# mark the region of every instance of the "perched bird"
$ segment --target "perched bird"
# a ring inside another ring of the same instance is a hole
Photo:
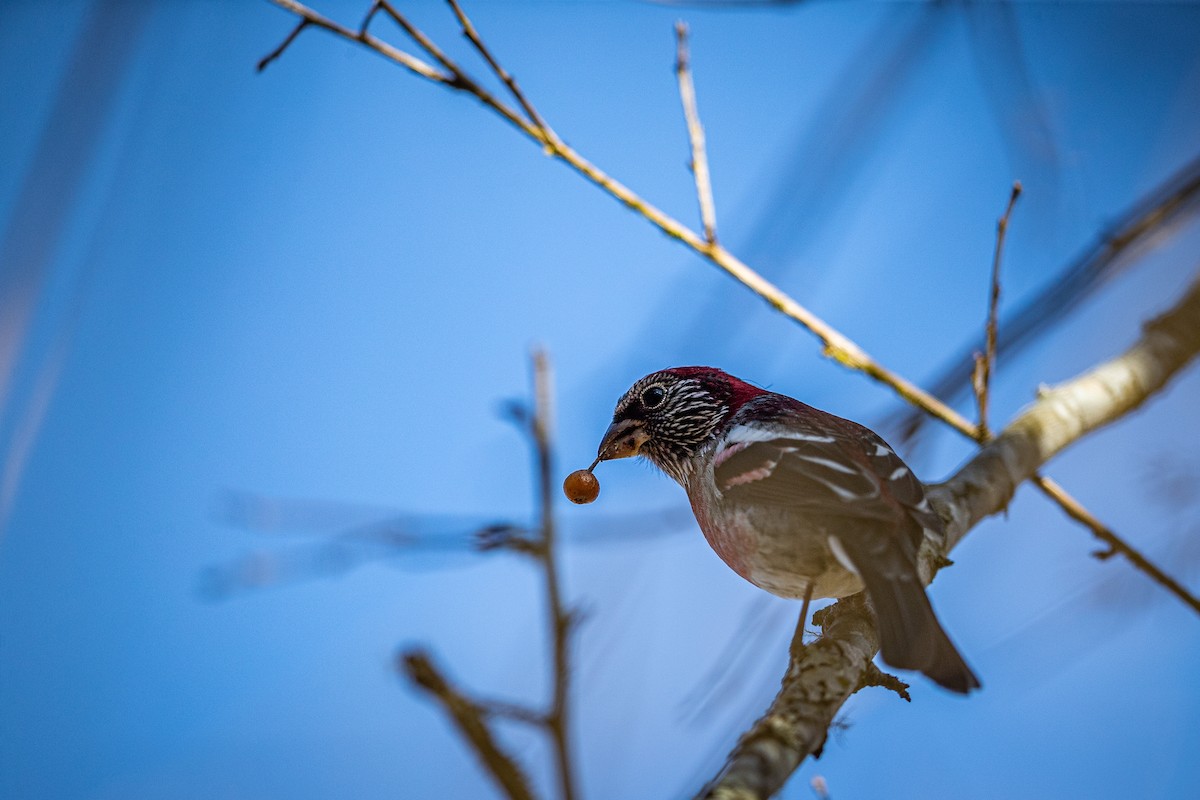
[[[865,589],[876,614],[883,659],[895,668],[919,670],[944,687],[963,694],[981,685],[938,622],[918,573],[917,555],[924,529],[943,530],[943,522],[927,500],[922,483],[879,435],[864,427],[785,396],[750,385],[713,367],[679,367],[653,373],[637,381],[621,398],[599,449],[597,461],[642,455],[685,488],[703,536],[725,563],[746,580],[776,595],[789,598],[839,598]]]

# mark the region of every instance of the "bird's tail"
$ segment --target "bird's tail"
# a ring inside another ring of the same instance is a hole
[[[915,565],[893,544],[882,559],[878,547],[846,547],[844,540],[842,545],[864,584],[875,611],[880,637],[882,658],[889,666],[920,671],[940,685],[952,691],[964,694],[982,685],[949,638],[935,615],[924,587],[919,580]],[[856,552],[869,549],[873,552]]]

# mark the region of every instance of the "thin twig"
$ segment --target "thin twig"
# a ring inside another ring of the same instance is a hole
[[[486,711],[464,695],[446,679],[425,651],[413,650],[402,654],[398,660],[398,665],[414,684],[423,689],[439,701],[463,737],[468,740],[486,770],[496,781],[507,797],[513,800],[534,800],[526,777],[516,762],[501,749],[485,719]]]
[[[553,511],[555,492],[552,440],[553,420],[551,367],[547,353],[538,349],[533,355],[534,404],[532,426],[536,451],[542,538],[541,556],[545,574],[548,619],[553,650],[554,674],[553,696],[546,722],[553,740],[562,800],[573,800],[576,795],[576,781],[570,741],[569,671],[569,640],[571,632],[571,615],[562,600],[556,555],[556,529]]]
[[[1196,611],[1200,613],[1200,601],[1101,521],[1053,480],[1039,474],[1031,480],[1047,497],[1057,504],[1067,515],[1092,531],[1094,535],[1108,545],[1107,549],[1097,554],[1103,561],[1117,554],[1124,555],[1132,565]],[[979,416],[976,438],[982,445],[993,439],[987,424],[988,399],[991,379],[995,364],[998,325],[997,316],[1000,291],[1000,269],[1008,225],[1014,206],[1022,191],[1021,182],[1015,181],[1006,208],[998,221],[996,240],[990,283],[989,305],[985,337],[985,353],[976,357],[972,380],[978,404]]]
[[[360,34],[366,35],[366,29],[376,13],[381,10],[389,16],[416,44],[454,76],[454,84],[473,83],[457,63],[448,57],[433,41],[396,9],[386,0],[375,0],[362,25]]]
[[[530,121],[537,127],[547,142],[555,135],[521,90],[513,77],[504,69],[479,36],[477,31],[456,0],[447,0],[453,11],[466,37],[488,64],[496,75],[508,88],[510,92],[525,112]]]
[[[1132,564],[1145,573],[1195,611],[1200,614],[1200,600],[1175,580],[1169,576],[1100,521],[1076,500],[1062,490],[1056,482],[1045,476],[1037,475],[1032,482],[1044,493],[1058,504],[1068,516],[1090,529],[1096,537],[1108,545],[1108,550],[1101,551],[1100,556],[1107,557],[1115,552],[1125,556]]]
[[[985,351],[981,362],[977,356],[976,365],[977,378],[973,382],[975,387],[978,409],[977,438],[982,442],[990,438],[988,423],[988,399],[992,374],[995,366],[997,338],[997,317],[1001,286],[1000,281],[1000,269],[1008,225],[1014,206],[1022,191],[1022,184],[1017,180],[1013,185],[1007,207],[998,222],[995,247],[991,273],[988,312],[985,330]]]
[[[307,24],[301,24],[289,34],[283,43],[260,61],[258,67],[260,71],[281,55],[308,25],[318,27],[369,48],[399,64],[417,76],[455,88],[454,76],[444,74],[422,60],[402,51],[362,30],[357,32],[338,24],[301,4],[292,0],[271,0],[277,5],[301,17]]]
[[[679,92],[684,112],[691,151],[690,168],[693,173],[705,240],[711,245],[716,243],[716,215],[706,151],[705,133],[699,117],[693,80],[691,72],[687,38],[689,30],[684,22],[677,21],[675,27],[677,46],[676,73],[679,86]]]
[[[274,49],[259,61],[256,68],[258,72],[262,72],[269,64],[281,56],[284,52],[306,27],[313,23],[310,19],[304,18],[298,23],[277,48]]]
[[[1049,317],[1063,317],[1137,260],[1130,256],[1140,248],[1148,246],[1166,232],[1179,226],[1200,209],[1200,156],[1193,159],[1122,211],[1105,230],[1060,272],[1005,319],[1005,336],[997,348],[1000,355],[1019,350],[1045,329]],[[932,394],[949,402],[960,394],[964,376],[969,373],[979,346],[971,342],[958,354],[949,359],[928,383]],[[907,438],[913,437],[929,419],[918,407],[894,416],[889,426]]]

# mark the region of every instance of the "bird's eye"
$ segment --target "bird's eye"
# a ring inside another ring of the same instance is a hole
[[[652,409],[661,405],[665,397],[665,393],[662,387],[656,385],[648,388],[642,393],[641,398],[643,405],[648,409]]]

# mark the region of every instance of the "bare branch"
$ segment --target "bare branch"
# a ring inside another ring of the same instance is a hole
[[[309,19],[302,19],[287,36],[279,46],[259,61],[256,68],[258,72],[262,72],[269,64],[281,56],[284,52],[299,35],[308,25],[313,24]]]
[[[1200,211],[1200,157],[1196,157],[1125,209],[1099,237],[1033,296],[1005,318],[1003,335],[997,345],[998,354],[1014,353],[1028,344],[1055,319],[1063,319],[1067,314],[1135,261],[1133,254],[1159,240]],[[981,348],[978,343],[968,343],[959,354],[952,357],[928,383],[934,396],[951,401],[967,388],[962,384],[971,369],[974,354]],[[890,427],[903,431],[904,438],[911,438],[928,420],[917,409],[910,409],[890,422]]]
[[[1147,323],[1138,342],[1121,356],[1061,386],[1045,390],[1021,415],[949,480],[932,488],[931,498],[951,510],[950,546],[981,518],[1004,508],[1020,482],[1032,478],[1040,467],[1061,449],[1092,431],[1131,412],[1166,384],[1200,349],[1200,279],[1196,280],[1171,311]]]
[[[693,172],[705,240],[711,245],[716,243],[716,216],[708,165],[704,130],[699,118],[694,85],[691,73],[687,39],[688,29],[685,23],[678,21],[675,26],[677,41],[676,73],[679,85],[679,91],[684,112],[691,151],[690,167]]]
[[[270,0],[277,5],[301,17],[302,23],[293,30],[280,46],[259,62],[258,68],[260,71],[281,55],[305,27],[310,25],[321,28],[344,38],[358,43],[394,61],[420,77],[450,86],[455,86],[454,76],[441,73],[429,64],[370,35],[363,29],[357,33],[329,19],[293,0]]]
[[[470,743],[479,760],[507,797],[513,800],[534,800],[526,777],[516,762],[499,747],[485,719],[486,711],[465,696],[445,678],[426,652],[413,650],[400,655],[397,665],[415,685],[425,690],[441,704],[462,736]]]
[[[995,367],[997,336],[997,315],[1001,287],[1000,282],[1000,271],[1003,251],[1009,220],[1015,204],[1022,191],[1022,184],[1018,180],[1013,184],[1007,207],[997,224],[997,234],[991,274],[988,313],[985,328],[985,350],[982,360],[976,356],[974,385],[978,408],[977,438],[982,442],[990,438],[987,418],[988,414],[988,398],[992,373]]]
[[[473,24],[455,0],[448,0],[465,36],[489,65],[497,77],[504,82],[513,96],[525,112],[530,121],[537,127],[547,142],[556,136],[520,89],[514,78],[503,68],[479,36]]]
[[[972,383],[977,402],[979,419],[974,438],[981,443],[986,443],[992,439],[988,424],[988,401],[992,376],[995,366],[998,326],[998,305],[1000,293],[1000,269],[1008,225],[1014,206],[1022,191],[1021,182],[1015,181],[1006,208],[998,221],[996,241],[991,273],[988,314],[985,326],[985,353],[975,355]],[[1067,515],[1092,530],[1095,535],[1108,543],[1109,547],[1098,554],[1103,560],[1119,553],[1125,555],[1133,566],[1174,594],[1186,604],[1200,611],[1195,599],[1175,581],[1100,521],[1077,500],[1051,479],[1039,475],[1032,480],[1045,495],[1060,506]]]
[[[1033,477],[1044,462],[1082,436],[1133,411],[1157,392],[1200,352],[1200,277],[1171,311],[1146,324],[1141,338],[1121,356],[1045,393],[947,482],[930,487],[928,496],[948,523],[945,543],[928,536],[922,546],[919,565],[926,583],[946,561],[945,556],[982,519],[1004,509],[1019,483]],[[716,779],[699,796],[727,800],[771,797],[805,758],[820,751],[827,728],[843,703],[858,687],[878,648],[878,635],[868,606],[860,593],[840,601],[820,612],[823,636],[803,649],[803,660],[793,660],[782,682],[782,688],[765,715],[741,739]]]
[[[379,11],[383,11],[422,49],[430,56],[444,67],[454,78],[452,83],[457,87],[464,82],[470,82],[461,68],[453,61],[427,36],[400,13],[386,0],[375,0],[364,20],[360,29],[360,35],[365,35],[367,28],[375,15]]]
[[[561,159],[591,182],[642,216],[668,236],[682,242],[757,295],[777,311],[806,329],[821,341],[824,355],[891,388],[904,399],[974,439],[974,425],[934,396],[876,362],[861,347],[800,304],[716,242],[711,242],[645,200],[626,186],[608,175],[559,139],[546,140],[540,130],[459,71],[453,76],[442,75],[434,70],[432,75],[413,70],[450,88],[472,94],[530,138]],[[293,0],[271,0],[278,5],[312,21],[316,24],[412,68],[397,56],[412,58],[368,35],[359,35],[328,21]]]
[[[1103,561],[1117,554],[1125,556],[1132,564],[1195,611],[1200,614],[1200,600],[1174,579],[1169,576],[1099,520],[1077,501],[1061,489],[1057,483],[1048,477],[1038,475],[1033,478],[1034,484],[1061,507],[1066,514],[1092,531],[1095,536],[1108,546],[1095,554]]]

